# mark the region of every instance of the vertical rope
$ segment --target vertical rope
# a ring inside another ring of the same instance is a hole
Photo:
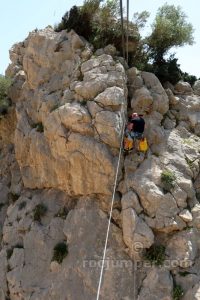
[[[129,35],[129,0],[127,0],[127,25],[126,40],[126,55],[127,65],[128,63],[128,49]]]
[[[104,266],[106,253],[108,240],[112,215],[114,200],[115,193],[116,189],[118,175],[120,163],[122,150],[123,146],[123,140],[125,124],[125,117],[124,108],[123,110],[123,117],[122,115],[122,111],[121,109],[122,126],[120,134],[121,136],[120,149],[118,159],[117,167],[115,177],[113,192],[112,197],[110,212],[109,217],[108,226],[107,228],[106,239],[103,254],[100,276],[98,287],[97,295],[96,300],[99,300],[101,286],[103,275]],[[123,103],[122,107],[122,109],[124,105]]]
[[[124,36],[124,27],[123,12],[123,5],[122,0],[120,0],[120,8],[121,22],[121,26],[122,40],[122,46],[123,56],[125,59],[125,48],[124,43],[125,45]]]

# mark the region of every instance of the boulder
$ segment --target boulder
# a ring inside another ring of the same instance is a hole
[[[185,300],[191,299],[195,300],[199,300],[200,298],[200,284],[199,282],[196,284],[185,293],[182,299]]]
[[[87,101],[87,106],[88,110],[92,117],[93,118],[95,118],[96,113],[97,113],[103,110],[104,109],[100,106],[94,101]]]
[[[168,130],[170,130],[176,127],[176,120],[172,120],[168,117],[166,117],[163,123],[164,128]]]
[[[148,273],[142,284],[142,286],[139,294],[137,300],[170,300],[172,299],[171,294],[172,296],[173,284],[173,280],[169,272],[169,271],[161,269],[154,267]]]
[[[21,70],[17,72],[17,73],[14,77],[13,82],[9,88],[8,90],[8,94],[9,98],[11,98],[13,102],[22,101],[23,99],[22,90],[24,82],[25,84],[26,77],[25,72],[22,70]]]
[[[189,210],[185,209],[179,214],[179,215],[183,221],[187,222],[191,222],[193,218],[192,215]]]
[[[180,95],[187,94],[185,95],[189,94],[192,94],[192,90],[191,86],[188,82],[180,81],[175,85],[174,90],[175,94],[182,94]]]
[[[136,193],[132,191],[130,191],[123,195],[123,196],[121,200],[122,208],[122,210],[129,208],[131,208],[135,209],[136,213],[139,214],[141,213],[143,209],[142,208],[140,204],[139,199]]]
[[[94,100],[96,102],[104,107],[111,107],[120,106],[125,102],[124,97],[124,92],[121,88],[117,87],[112,87],[108,88],[103,92],[98,95]]]
[[[75,89],[76,93],[84,98],[88,100],[90,100],[94,99],[97,95],[105,90],[107,86],[106,82],[106,78],[102,76],[103,77],[97,78],[96,79],[96,80],[92,82],[80,82],[76,84]]]
[[[7,291],[8,293],[7,280],[6,276],[7,270],[7,254],[5,249],[0,251],[0,282],[0,296],[2,296],[1,300],[6,299]]]
[[[104,53],[108,55],[115,56],[116,54],[116,50],[115,46],[114,46],[110,44],[108,45],[104,48]]]
[[[134,259],[138,259],[138,256],[143,249],[148,248],[153,244],[154,240],[154,235],[152,231],[148,226],[142,219],[142,218],[138,217],[134,209],[132,208],[127,208],[122,211],[122,220],[123,238],[125,243],[129,249],[130,253],[136,258]]]
[[[199,80],[195,81],[195,82],[193,86],[194,94],[198,95],[199,97],[200,95],[200,80]]]
[[[168,111],[169,107],[169,100],[166,93],[157,77],[152,73],[146,72],[141,72],[141,75],[144,81],[144,83],[146,87],[150,91],[153,98],[153,104],[152,108],[153,112],[154,110],[162,114],[163,115]]]
[[[192,221],[192,225],[198,229],[200,229],[200,204],[196,204],[192,209],[191,211],[193,220]]]
[[[136,79],[136,75],[137,76],[139,72],[136,67],[133,67],[127,70],[128,81],[131,83],[134,83],[132,82]]]
[[[112,147],[118,148],[120,147],[121,135],[121,130],[122,122],[121,117],[120,115],[113,112],[107,111],[99,111],[95,116],[95,121],[94,125],[96,129],[100,139],[103,143],[107,144]]]
[[[133,99],[131,101],[131,106],[133,110],[134,111],[140,113],[148,113],[151,111],[152,107],[153,99],[148,89],[144,87],[140,88],[135,91]]]
[[[67,238],[69,245],[69,251],[70,259],[66,263],[65,272],[70,273],[70,279],[75,273],[77,278],[76,283],[80,281],[84,280],[84,285],[79,285],[79,289],[77,289],[77,283],[74,289],[69,280],[68,282],[58,274],[58,280],[61,280],[61,291],[57,287],[55,291],[61,295],[64,290],[66,296],[66,283],[68,287],[67,294],[77,295],[77,299],[82,298],[93,299],[96,295],[96,291],[100,268],[102,261],[102,256],[104,247],[105,235],[108,222],[106,214],[102,213],[93,202],[87,199],[85,204],[83,201],[79,201],[78,207],[69,213],[64,226],[64,232]],[[104,270],[104,280],[102,281],[101,292],[102,297],[106,299],[111,297],[114,299],[120,299],[124,297],[128,299],[131,298],[134,293],[134,287],[132,283],[134,272],[128,256],[123,250],[123,244],[121,232],[117,227],[112,224],[111,225],[109,244],[106,257],[106,267]],[[120,267],[114,266],[117,258]],[[69,265],[73,266],[73,272],[68,267]],[[91,224],[93,224],[93,229],[91,232]],[[111,292],[109,287],[113,287]],[[92,289],[86,287],[94,287]],[[123,264],[124,261],[128,264]],[[92,249],[90,245],[93,245]]]
[[[179,102],[179,97],[175,96],[171,89],[167,88],[169,89],[166,89],[166,93],[167,93],[169,99],[169,103],[171,107],[172,107],[178,104]]]
[[[184,297],[187,295],[187,291],[191,291],[191,287],[193,287],[197,284],[199,283],[199,278],[197,274],[194,274],[189,268],[189,271],[185,273],[182,271],[177,274],[176,273],[175,280],[177,285],[181,286],[182,289],[185,294],[186,292],[186,295],[183,294],[183,299],[187,299]],[[193,298],[186,298],[189,299],[195,299]]]
[[[9,203],[9,190],[7,186],[2,183],[0,183],[0,242],[2,238],[2,231],[4,222],[6,218],[7,210]]]
[[[176,200],[178,206],[182,208],[188,207],[187,206],[187,193],[178,186],[177,186],[172,190],[172,194]]]
[[[13,65],[18,61],[18,55],[22,70],[15,78],[13,87],[16,99],[12,98],[17,104],[17,123],[15,135],[15,146],[16,156],[24,186],[28,188],[57,188],[65,191],[72,195],[100,193],[108,196],[112,190],[108,186],[114,179],[114,175],[121,138],[121,130],[122,122],[120,110],[123,104],[126,110],[126,90],[125,86],[126,78],[125,71],[122,65],[114,60],[111,55],[104,54],[84,60],[81,55],[89,47],[87,42],[76,34],[73,30],[69,32],[64,31],[56,33],[50,26],[42,30],[31,32],[25,42],[14,48],[13,53]],[[12,191],[20,190],[22,184],[13,182]],[[20,87],[20,95],[17,95],[17,84],[22,81],[23,83]],[[110,45],[104,51],[115,51]],[[103,158],[102,153],[109,157],[109,162]],[[82,183],[82,175],[86,180]],[[101,188],[106,185],[105,192]],[[98,178],[98,173],[103,181]],[[102,156],[99,161],[99,154]],[[106,172],[107,167],[110,173]]]
[[[197,239],[196,232],[193,230],[189,230],[184,232],[176,233],[170,238],[167,244],[166,251],[166,253],[169,259],[176,262],[176,266],[179,266],[183,268],[186,268],[190,266],[194,263],[194,259],[196,258],[198,248],[196,240]]]

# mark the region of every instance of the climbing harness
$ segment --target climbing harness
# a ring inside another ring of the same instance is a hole
[[[112,197],[111,206],[109,216],[107,231],[106,236],[105,244],[104,248],[102,261],[101,268],[100,276],[99,281],[97,295],[96,300],[99,300],[101,285],[103,274],[105,259],[107,247],[108,239],[110,228],[111,221],[113,208],[115,192],[116,192],[116,188],[118,175],[121,157],[123,146],[123,140],[125,125],[125,112],[123,106],[124,108],[124,104],[123,102],[121,112],[122,126],[120,134],[121,136],[120,149],[119,153],[118,160],[115,177],[113,192]]]
[[[139,150],[142,152],[146,152],[148,149],[148,145],[146,137],[143,137],[139,142]]]
[[[124,136],[123,145],[123,149],[124,153],[128,153],[133,150],[133,145],[134,147],[133,142],[133,140],[131,136],[129,134],[128,136]]]

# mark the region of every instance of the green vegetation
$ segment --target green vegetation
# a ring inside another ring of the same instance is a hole
[[[179,275],[183,277],[184,277],[190,274],[191,274],[191,273],[187,271],[183,271],[181,272],[180,270]]]
[[[197,79],[197,77],[193,75],[188,74],[187,72],[183,72],[181,71],[182,80],[188,82],[192,85],[194,84]]]
[[[61,208],[55,216],[56,217],[61,217],[59,218],[65,219],[69,212],[67,208],[66,207],[62,207],[64,208]]]
[[[11,79],[2,75],[0,75],[0,115],[5,115],[7,113],[8,109],[9,105],[10,107],[10,102],[7,95],[8,89],[11,84]]]
[[[33,217],[34,221],[36,221],[41,222],[41,218],[45,215],[47,211],[47,207],[43,204],[39,204],[34,208]]]
[[[8,196],[10,201],[13,203],[17,201],[18,200],[20,196],[17,194],[10,192]]]
[[[56,261],[60,264],[62,263],[63,259],[67,256],[68,252],[68,247],[65,242],[61,242],[59,243],[54,247],[54,251],[52,259],[52,261]]]
[[[82,106],[86,106],[87,105],[87,101],[85,100],[81,100],[80,103]]]
[[[190,160],[186,155],[185,158],[185,159],[187,163],[191,170],[193,166],[193,163],[195,160],[194,161]]]
[[[177,63],[178,59],[173,56],[175,55],[171,55],[167,60],[163,59],[163,61],[159,63],[155,62],[153,64],[149,65],[148,63],[146,67],[145,67],[148,71],[153,73],[158,77],[162,84],[163,83],[167,81],[171,82],[172,84],[176,84],[179,80],[183,79],[181,74],[180,65]]]
[[[113,44],[118,50],[122,52],[121,41],[121,28],[120,17],[119,2],[116,0],[108,0],[104,1],[98,0],[85,0],[81,7],[74,6],[67,12],[64,15],[61,22],[55,26],[55,31],[59,32],[64,29],[70,30],[74,29],[77,33],[85,38],[94,45],[95,49],[104,47],[109,44]],[[135,42],[135,51],[140,39],[139,29],[144,27],[144,23],[145,24],[149,15],[149,13],[145,11],[141,13],[136,13],[134,16],[134,22],[129,22],[129,37],[130,41],[134,44]]]
[[[183,46],[187,44],[191,45],[194,43],[193,34],[193,28],[191,24],[186,21],[187,18],[185,14],[182,10],[180,6],[175,7],[174,5],[170,5],[166,4],[159,8],[152,26],[152,31],[151,35],[147,38],[147,42],[149,49],[150,55],[158,65],[163,62],[165,56],[172,47],[178,47]]]
[[[187,225],[187,226],[182,229],[184,230],[188,230],[188,231],[194,228],[192,227],[194,226],[191,226]]]
[[[180,285],[176,285],[173,290],[173,300],[177,300],[181,299],[181,298],[183,295],[183,290],[181,286]]]
[[[163,265],[163,263],[165,259],[165,247],[162,245],[152,245],[148,250],[147,248],[145,255],[145,259],[146,259],[155,264],[156,265]]]
[[[196,76],[191,75],[181,70],[177,59],[174,54],[167,58],[169,51],[174,47],[181,47],[185,45],[191,45],[194,43],[193,32],[193,26],[187,21],[187,17],[180,6],[169,5],[166,3],[158,9],[155,19],[151,27],[152,29],[149,35],[143,38],[139,32],[143,29],[147,21],[150,14],[146,11],[140,13],[136,13],[132,16],[130,16],[129,29],[129,66],[135,66],[139,69],[155,73],[162,83],[169,81],[174,84],[181,79],[188,81],[191,85],[197,80]],[[119,1],[115,0],[85,0],[82,6],[74,6],[67,12],[64,15],[61,22],[55,26],[55,31],[60,31],[64,29],[70,30],[74,29],[77,33],[85,38],[94,45],[95,49],[102,48],[109,44],[113,44],[122,55],[122,41],[120,14],[119,7]],[[124,32],[126,35],[127,21],[124,17]]]
[[[153,155],[156,155],[154,156],[159,157],[160,156],[158,152],[154,152]]]
[[[183,143],[188,145],[191,146],[193,145],[193,141],[189,138],[185,138],[184,140],[183,138]]]
[[[173,187],[174,189],[176,177],[174,173],[171,171],[167,169],[166,169],[162,172],[161,177],[161,181],[163,185],[163,187],[166,191],[170,191]]]
[[[44,127],[42,123],[43,122],[38,122],[40,123],[33,124],[32,126],[34,129],[35,127],[37,132],[42,132],[40,133],[44,132]]]
[[[26,207],[26,203],[27,205],[26,201],[23,201],[19,204],[18,209],[21,210]]]
[[[151,34],[147,37],[145,42],[147,49],[145,52],[146,65],[145,66],[149,71],[154,72],[159,79],[163,83],[169,81],[174,84],[181,79],[187,79],[192,83],[197,77],[188,74],[181,71],[180,66],[177,62],[179,60],[173,55],[166,59],[165,57],[173,47],[180,47],[188,44],[191,45],[194,43],[193,34],[193,28],[191,24],[187,22],[187,16],[182,10],[180,6],[168,5],[167,3],[158,9],[155,19],[152,25],[152,30]],[[152,62],[149,64],[150,60]]]

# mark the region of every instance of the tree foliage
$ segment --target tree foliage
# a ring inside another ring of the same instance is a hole
[[[85,0],[84,4],[80,7],[74,6],[64,15],[61,22],[55,27],[55,31],[60,31],[64,29],[70,30],[73,29],[80,35],[87,39],[87,40],[93,44],[96,49],[99,48],[104,47],[108,44],[113,44],[120,52],[122,49],[121,40],[121,30],[120,13],[119,4],[118,0],[108,0],[104,1],[94,0]],[[136,14],[133,22],[129,22],[129,38],[138,45],[140,38],[139,29],[143,27],[149,15],[145,10],[144,12]],[[126,26],[126,20],[125,23]]]
[[[146,41],[148,45],[150,57],[154,59],[158,63],[162,62],[166,53],[173,47],[178,47],[183,46],[187,44],[191,45],[194,43],[193,36],[193,28],[191,24],[186,21],[187,18],[185,14],[182,10],[180,6],[174,7],[176,6],[166,4],[159,8],[154,22],[152,26],[152,34],[148,37]]]
[[[187,22],[187,16],[182,10],[180,6],[168,5],[167,3],[158,9],[155,19],[152,25],[152,30],[150,34],[143,39],[139,31],[144,28],[149,16],[149,12],[145,11],[139,13],[135,13],[128,25],[128,33],[126,32],[127,28],[127,21],[124,17],[124,23],[125,35],[128,34],[129,38],[129,66],[135,66],[142,70],[149,71],[155,73],[162,83],[169,81],[174,84],[181,79],[186,80],[192,84],[196,81],[196,77],[181,71],[177,58],[173,55],[166,58],[172,48],[187,45],[191,45],[194,43],[193,34],[193,28],[191,23]],[[74,29],[80,35],[93,44],[95,49],[104,47],[108,44],[113,44],[122,55],[122,43],[120,13],[118,0],[85,0],[81,7],[74,6],[63,16],[62,20],[55,28],[56,32],[65,29],[69,30]]]
[[[144,68],[146,71],[154,73],[159,79],[161,83],[165,83],[167,81],[171,82],[172,84],[176,84],[179,80],[183,79],[182,76],[182,72],[178,63],[178,59],[173,56],[175,55],[171,55],[168,59],[162,61],[162,63],[158,64],[154,62],[153,64],[146,64]]]
[[[182,72],[181,70],[181,76],[182,80],[188,82],[192,85],[196,82],[194,81],[197,81],[197,77],[193,75],[186,73],[188,72]]]
[[[2,114],[6,114],[7,112],[7,110],[10,104],[10,102],[7,96],[8,89],[11,83],[11,80],[9,78],[2,75],[0,75],[0,115]]]
[[[187,44],[191,45],[194,43],[193,36],[193,28],[191,24],[187,22],[187,17],[179,5],[176,7],[173,5],[164,4],[163,6],[159,8],[154,21],[152,25],[152,31],[149,36],[145,37],[142,42],[141,50],[139,52],[140,56],[136,58],[138,59],[136,64],[140,69],[152,72],[157,76],[162,83],[169,81],[174,84],[180,80],[185,80],[186,78],[191,82],[193,82],[195,78],[188,74],[188,76],[182,72],[178,63],[178,59],[173,54],[167,58],[166,57],[170,50],[175,47],[179,47],[183,46]]]

